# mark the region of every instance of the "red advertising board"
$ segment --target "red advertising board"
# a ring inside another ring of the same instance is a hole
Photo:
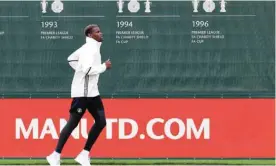
[[[107,157],[118,158],[139,157],[144,158],[151,157],[200,158],[272,158],[275,154],[275,99],[103,99],[107,118],[107,125],[92,149],[91,154],[94,157]],[[69,114],[68,110],[71,103],[71,99],[2,99],[0,102],[0,108],[2,117],[0,123],[2,132],[0,144],[0,156],[7,157],[43,157],[54,151],[60,131],[67,121]],[[93,123],[92,118],[87,111],[76,130],[75,129],[64,148],[62,155],[64,157],[74,157],[81,151],[84,146],[89,130]]]

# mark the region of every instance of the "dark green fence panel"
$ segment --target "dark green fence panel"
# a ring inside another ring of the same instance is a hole
[[[262,2],[230,1],[226,4],[227,13],[221,13],[219,1],[215,1],[216,9],[211,13],[206,13],[202,7],[203,1],[199,4],[198,13],[193,13],[192,3],[188,1],[152,1],[151,13],[145,13],[144,1],[140,1],[141,7],[139,13],[130,13],[127,8],[128,0],[124,5],[123,13],[118,13],[116,1],[93,2],[85,1],[74,2],[70,1],[64,1],[64,10],[60,13],[54,13],[51,9],[52,1],[48,1],[47,13],[42,14],[40,5],[40,1],[30,2],[24,2],[0,1],[0,91],[2,96],[35,97],[68,97],[73,73],[67,62],[67,56],[84,43],[83,28],[87,25],[93,23],[99,24],[104,34],[105,40],[102,46],[102,60],[112,57],[113,69],[101,75],[99,84],[101,93],[108,97],[123,96],[136,97],[151,96],[174,97],[185,96],[190,97],[205,96],[214,97],[227,96],[245,97],[256,96],[274,96],[275,86],[275,6],[273,1]],[[221,39],[195,39],[196,33],[218,32]],[[118,35],[122,32],[133,31],[143,33],[137,36],[142,36],[147,39],[120,39],[124,36],[136,36],[138,35]],[[54,32],[60,35],[45,35]],[[57,39],[46,39],[53,36]]]

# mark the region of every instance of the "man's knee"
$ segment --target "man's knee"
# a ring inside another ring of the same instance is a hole
[[[99,128],[103,129],[106,125],[106,119],[105,114],[103,109],[98,111],[98,115],[99,115],[96,121],[96,123],[99,123],[96,125],[99,125]]]
[[[106,125],[106,119],[102,119],[100,122],[101,129],[102,127],[103,129]]]
[[[102,119],[97,120],[99,121],[95,121],[97,126],[101,129],[105,128],[106,124],[106,119],[104,118]]]

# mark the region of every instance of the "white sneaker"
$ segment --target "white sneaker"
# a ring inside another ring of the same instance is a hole
[[[87,153],[81,152],[75,159],[75,161],[82,165],[83,166],[91,166],[90,162],[90,158],[88,154]]]
[[[47,159],[47,160],[50,165],[51,166],[60,166],[60,155],[55,152],[54,152],[45,158]]]

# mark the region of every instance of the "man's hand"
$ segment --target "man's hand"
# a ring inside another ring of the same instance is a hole
[[[105,61],[106,68],[109,69],[111,68],[111,61],[108,59],[109,60]]]

